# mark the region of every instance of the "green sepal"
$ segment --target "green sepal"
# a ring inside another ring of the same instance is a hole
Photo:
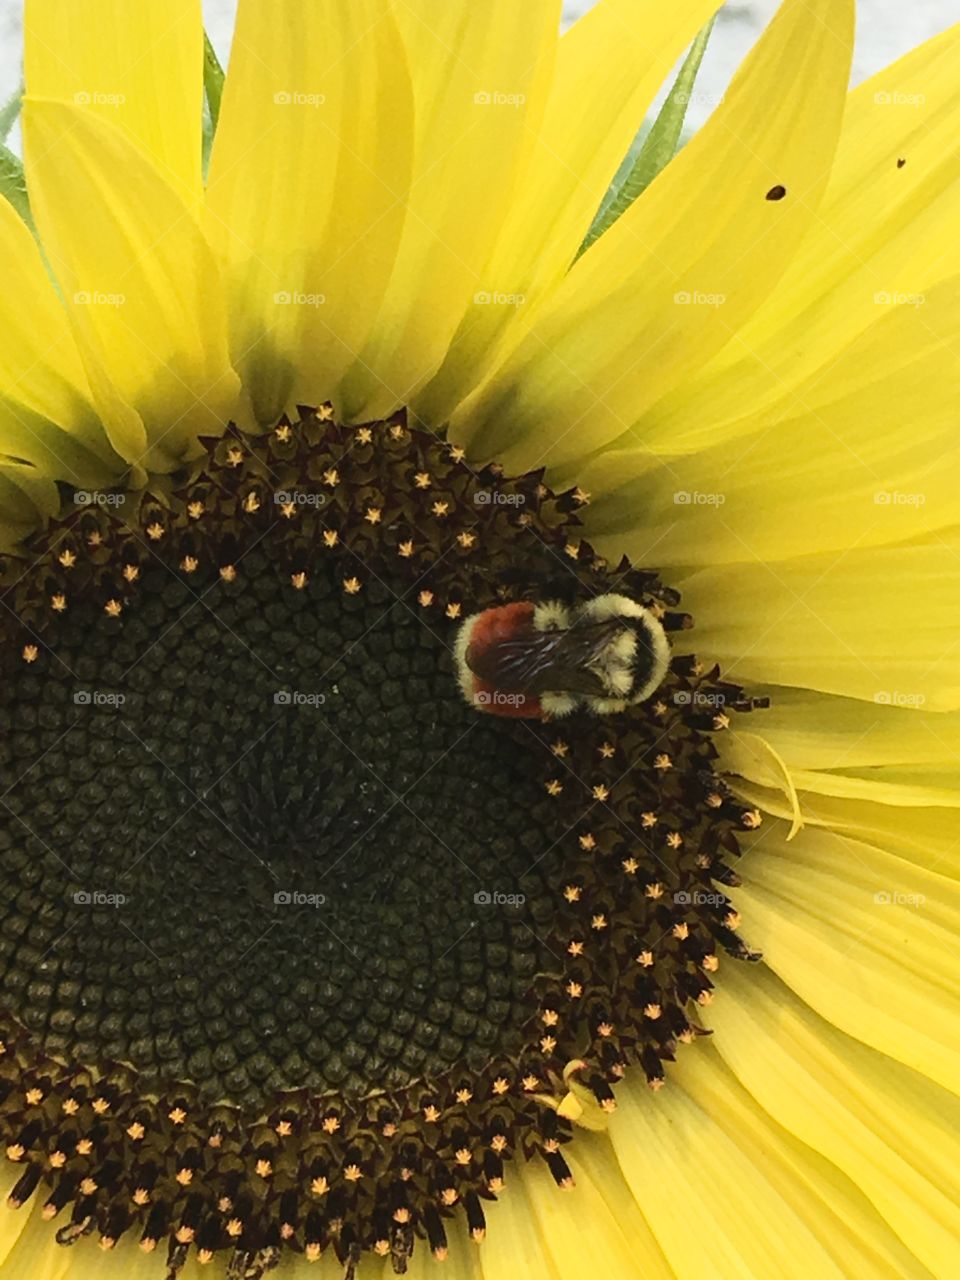
[[[18,118],[20,113],[24,88],[22,84],[0,109],[0,141],[5,142]]]
[[[615,223],[666,166],[679,149],[688,104],[716,17],[715,15],[698,34],[655,121],[642,139],[631,147],[632,163],[629,156],[614,181],[577,255],[581,255]]]
[[[11,205],[36,235],[36,231],[31,212],[22,160],[5,145],[0,142],[0,193]]]
[[[205,178],[208,169],[211,150],[219,118],[225,75],[223,67],[206,32],[204,32],[204,83],[205,95],[202,128],[202,170]]]

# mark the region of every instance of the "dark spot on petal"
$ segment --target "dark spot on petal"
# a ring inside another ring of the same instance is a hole
[[[906,163],[906,159],[901,157],[902,158],[898,158],[896,163],[898,169],[902,169]]]
[[[770,189],[765,196],[768,201],[778,201],[783,199],[786,194],[786,186],[779,184]]]

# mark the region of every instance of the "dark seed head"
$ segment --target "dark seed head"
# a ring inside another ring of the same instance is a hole
[[[172,1276],[193,1249],[202,1260],[227,1251],[230,1276],[261,1277],[287,1248],[311,1258],[331,1249],[349,1273],[368,1249],[402,1269],[419,1240],[439,1258],[457,1221],[477,1240],[486,1231],[482,1202],[497,1196],[515,1159],[543,1158],[561,1188],[573,1182],[563,1150],[583,1109],[610,1112],[623,1070],[637,1062],[656,1088],[679,1043],[700,1033],[696,1005],[708,1002],[719,950],[746,957],[726,893],[737,830],[754,824],[715,775],[712,734],[749,701],[682,653],[653,701],[606,720],[585,716],[535,725],[479,716],[460,699],[449,651],[461,617],[501,602],[536,598],[559,573],[573,598],[627,590],[679,638],[689,620],[654,573],[623,562],[612,572],[579,534],[579,491],[555,497],[537,473],[510,480],[496,466],[473,472],[461,451],[397,418],[356,429],[336,424],[324,409],[255,439],[231,430],[170,485],[109,503],[92,499],[55,522],[6,573],[0,640],[0,705],[11,729],[0,746],[0,957],[5,993],[0,1064],[0,1128],[9,1159],[24,1166],[10,1201],[19,1205],[39,1187],[64,1245],[96,1230],[105,1248],[133,1230],[146,1251],[165,1246]]]

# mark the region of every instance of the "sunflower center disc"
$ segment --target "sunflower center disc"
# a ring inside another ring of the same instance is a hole
[[[118,635],[94,602],[78,604],[65,620],[55,662],[40,674],[2,685],[3,712],[20,730],[7,747],[0,783],[15,820],[4,823],[2,869],[8,887],[31,866],[29,904],[11,909],[1,943],[12,1010],[55,1051],[87,1059],[132,1062],[152,1085],[171,1078],[195,1081],[207,1095],[261,1107],[272,1094],[301,1087],[356,1096],[465,1063],[472,1068],[521,1047],[525,992],[549,959],[534,922],[551,911],[558,857],[543,859],[542,832],[551,819],[536,757],[459,698],[445,643],[377,583],[345,601],[332,565],[300,592],[283,583],[262,551],[243,560],[244,594],[216,585],[202,598],[158,565],[144,572],[139,603]],[[522,905],[488,909],[473,899],[487,890],[518,898]]]
[[[614,574],[578,535],[580,491],[555,497],[537,473],[508,481],[494,465],[474,472],[460,451],[397,418],[357,429],[338,426],[326,408],[255,439],[231,430],[184,473],[143,494],[87,494],[30,546],[28,562],[7,565],[0,635],[0,706],[9,728],[0,747],[0,956],[3,978],[0,1125],[8,1158],[26,1167],[10,1199],[21,1204],[39,1187],[62,1244],[96,1229],[107,1247],[132,1228],[148,1250],[166,1238],[172,1277],[194,1247],[202,1259],[230,1250],[230,1278],[261,1276],[287,1248],[314,1258],[330,1246],[348,1269],[371,1248],[402,1270],[418,1236],[442,1257],[448,1221],[459,1217],[477,1240],[512,1159],[544,1158],[561,1186],[571,1178],[563,1153],[578,1107],[613,1109],[613,1086],[634,1061],[657,1088],[679,1042],[697,1035],[696,1004],[709,1001],[718,950],[747,957],[726,892],[739,829],[754,824],[715,774],[712,737],[747,700],[681,654],[654,699],[607,720],[579,713],[553,724],[483,715],[461,699],[451,657],[457,627],[468,614],[510,601],[626,592],[678,632],[688,622],[656,575],[622,562]]]

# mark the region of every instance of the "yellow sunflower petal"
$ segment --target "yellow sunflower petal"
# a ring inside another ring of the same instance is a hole
[[[28,1225],[32,1212],[30,1205],[15,1210],[5,1207],[0,1202],[0,1273],[6,1260],[20,1239]],[[2,1200],[4,1202],[20,1176],[20,1171],[15,1170],[12,1165],[7,1165],[3,1181]]]
[[[140,461],[147,450],[154,469],[166,469],[188,451],[197,433],[218,431],[235,408],[239,383],[229,364],[219,277],[214,258],[189,210],[148,159],[138,152],[123,132],[73,105],[27,98],[23,107],[27,174],[38,228],[63,292],[94,396],[115,448],[127,461]]]
[[[478,289],[442,366],[416,405],[420,415],[440,423],[490,366],[502,337],[514,324],[524,329],[540,302],[568,270],[651,101],[682,49],[719,6],[716,0],[682,0],[667,7],[655,0],[600,0],[560,40],[555,81],[547,105],[544,122]]]
[[[846,0],[787,0],[743,66],[714,116],[623,217],[576,264],[506,364],[454,419],[454,433],[472,445],[475,453],[503,456],[510,465],[564,464],[609,441],[631,426],[646,408],[728,342],[775,285],[817,211],[838,138],[848,78],[853,34],[853,5]]]
[[[939,875],[960,879],[960,845],[956,838],[960,800],[952,807],[934,807],[912,808],[904,805],[884,804],[881,800],[840,798],[809,792],[801,796],[807,824],[845,832],[895,853],[900,857],[935,871]],[[880,785],[875,787],[875,794],[883,794],[885,789]]]
[[[870,770],[866,778],[831,772],[795,771],[792,775],[805,825],[843,833],[882,848],[939,875],[960,880],[960,843],[956,838],[960,800],[960,781],[955,774],[946,778],[952,786],[907,785],[893,780],[883,768]],[[729,780],[738,794],[755,807],[786,820],[793,815],[782,793],[754,782],[731,776]]]
[[[410,63],[416,113],[413,172],[404,228],[393,276],[375,329],[348,381],[348,404],[354,415],[377,417],[410,400],[437,369],[482,279],[482,271],[508,209],[516,183],[525,179],[534,135],[539,128],[553,72],[560,18],[560,0],[489,0],[483,5],[437,5],[434,0],[405,0],[395,8]]]
[[[56,484],[34,467],[15,461],[0,460],[0,509],[3,513],[3,518],[14,523],[31,522],[37,512],[50,517],[59,511],[61,504]]]
[[[737,868],[744,884],[735,891],[736,907],[743,917],[742,934],[764,954],[765,962],[808,1004],[841,1029],[956,1092],[960,1092],[960,979],[952,966],[942,963],[960,933],[960,884],[863,842],[823,830],[807,830],[787,845],[785,824],[774,822],[751,844]]]
[[[272,421],[293,402],[320,403],[334,396],[340,377],[366,341],[389,279],[403,223],[410,174],[413,110],[406,60],[390,8],[380,0],[339,0],[323,5],[304,5],[301,0],[241,0],[218,130],[211,160],[207,205],[209,236],[226,261],[233,350],[261,421]]]
[[[629,450],[640,436],[648,456],[679,456],[714,446],[752,428],[754,420],[744,416],[744,407],[787,420],[803,408],[798,388],[819,369],[825,383],[820,397],[829,399],[833,375],[848,376],[850,368],[835,355],[896,304],[922,307],[932,284],[960,270],[960,243],[954,233],[960,178],[960,158],[953,144],[960,122],[960,27],[955,27],[918,48],[853,91],[848,98],[838,152],[821,208],[779,285],[732,342],[712,362],[656,405],[618,443]]]
[[[93,406],[85,374],[64,311],[50,283],[32,234],[7,202],[0,199],[0,249],[5,265],[4,289],[0,295],[0,324],[5,338],[0,347],[0,451],[32,463],[46,475],[79,485],[98,485],[119,474],[123,464],[111,448]]]
[[[897,1238],[856,1185],[827,1160],[788,1133],[760,1108],[728,1069],[710,1041],[699,1041],[693,1049],[684,1051],[671,1071],[668,1086],[654,1101],[635,1085],[626,1106],[663,1108],[668,1125],[676,1114],[684,1124],[699,1111],[710,1116],[709,1126],[718,1128],[760,1171],[772,1194],[781,1196],[816,1237],[841,1275],[871,1276],[881,1280],[892,1275],[927,1280],[929,1273]],[[735,1241],[746,1232],[757,1230],[765,1237],[777,1224],[757,1221],[755,1206],[745,1197],[720,1230]],[[776,1274],[820,1274],[813,1270],[803,1271],[803,1257],[788,1261],[785,1256],[774,1269]],[[714,1185],[704,1182],[700,1187],[700,1196],[713,1195]],[[699,1143],[695,1143],[686,1158],[696,1164]],[[647,1192],[638,1185],[638,1194],[642,1200]],[[707,1268],[697,1274],[714,1274]]]
[[[201,194],[201,135],[203,38],[200,0],[137,0],[136,4],[105,0],[26,0],[24,18],[26,90],[34,97],[60,98],[93,112],[121,128],[145,152],[187,203],[198,204]]]
[[[755,734],[739,728],[731,733],[723,735],[718,745],[724,770],[749,778],[763,787],[772,788],[781,794],[791,814],[791,824],[788,838],[792,838],[803,825],[803,819],[793,775],[783,758],[765,735]]]
[[[601,1188],[577,1162],[578,1141],[571,1149],[569,1163],[575,1178],[575,1186],[568,1191],[559,1190],[545,1163],[537,1159],[530,1162],[523,1170],[525,1188],[533,1213],[533,1218],[560,1280],[580,1280],[589,1267],[596,1267],[601,1274],[616,1276],[618,1280],[649,1280],[649,1273],[643,1256],[624,1232],[604,1198]],[[606,1175],[618,1180],[620,1175],[612,1159]],[[584,1231],[584,1222],[589,1222],[589,1231]]]
[[[673,1270],[679,1277],[708,1275],[719,1280],[740,1280],[745,1276],[821,1277],[841,1280],[843,1273],[831,1258],[817,1223],[809,1221],[796,1184],[781,1164],[770,1140],[758,1147],[738,1131],[726,1132],[724,1118],[711,1099],[701,1099],[682,1087],[684,1061],[671,1068],[671,1082],[655,1097],[632,1076],[618,1092],[622,1102],[609,1130],[619,1163]],[[695,1206],[696,1230],[691,1226],[691,1206]],[[693,1050],[689,1049],[679,1056],[688,1059]]]
[[[58,1246],[53,1239],[57,1226],[43,1220],[40,1213],[41,1193],[16,1213],[16,1238],[0,1266],[1,1280],[21,1280],[22,1276],[34,1280],[64,1280],[76,1271],[76,1256],[73,1250]]]
[[[907,695],[895,699],[894,691],[882,691],[875,702],[831,696],[804,689],[751,685],[751,694],[770,697],[770,704],[751,724],[782,755],[790,769],[838,769],[884,765],[940,765],[946,760],[960,760],[960,713],[931,713]]]
[[[525,1186],[525,1178],[514,1173],[504,1191],[495,1202],[483,1204],[488,1226],[487,1234],[480,1247],[482,1273],[485,1280],[546,1280],[561,1280],[533,1218],[533,1210]]]
[[[888,697],[911,698],[930,710],[950,710],[960,706],[960,682],[956,670],[957,623],[956,601],[960,596],[960,529],[956,528],[900,546],[803,556],[776,563],[757,562],[710,567],[680,579],[685,603],[697,621],[698,649],[719,661],[730,678],[799,686],[874,701]]]
[[[775,686],[755,686],[752,692],[769,695],[772,703],[756,720],[764,738],[784,759],[797,802],[782,779],[772,777],[768,762],[740,749],[741,730],[719,739],[720,768],[731,773],[738,792],[752,804],[782,818],[792,818],[798,802],[805,825],[844,833],[947,877],[960,878],[960,842],[956,840],[957,810],[960,806],[960,713],[934,713],[906,705],[891,705],[888,693],[879,704]]]
[[[578,1131],[573,1156],[574,1170],[578,1189],[585,1178],[589,1178],[593,1187],[600,1195],[616,1221],[620,1230],[630,1242],[633,1255],[641,1267],[644,1280],[674,1280],[675,1273],[668,1263],[634,1194],[622,1173],[612,1144],[608,1136]]]
[[[592,513],[598,545],[641,546],[666,540],[675,562],[693,564],[756,559],[774,560],[817,551],[902,541],[960,520],[960,500],[954,478],[960,456],[955,409],[960,393],[960,275],[931,289],[924,306],[881,309],[882,318],[836,356],[836,366],[798,386],[790,404],[745,417],[736,441],[723,440],[687,457],[658,458],[644,449],[608,450],[578,472],[578,481],[587,489],[605,494]]]
[[[727,965],[724,972],[723,991],[708,1011],[716,1048],[744,1086],[777,1122],[839,1167],[860,1188],[903,1242],[936,1276],[952,1275],[960,1229],[960,1101],[930,1080],[844,1034],[807,1007],[766,966]]]

